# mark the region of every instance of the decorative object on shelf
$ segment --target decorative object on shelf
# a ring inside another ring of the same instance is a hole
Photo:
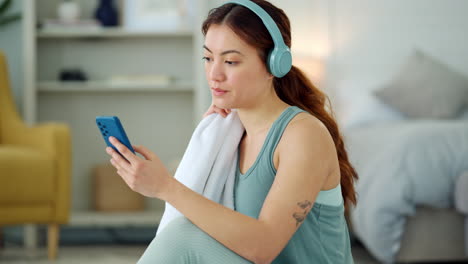
[[[45,19],[40,25],[41,33],[52,33],[57,32],[61,33],[66,32],[66,33],[79,32],[87,33],[92,32],[98,32],[102,28],[96,20],[92,19],[88,19],[84,20],[82,19],[72,22],[64,22],[59,19]]]
[[[18,13],[11,14],[7,14],[9,9],[11,6],[12,0],[4,0],[0,5],[0,27],[1,27],[8,24],[13,22],[21,18],[21,15]]]
[[[71,0],[63,0],[58,4],[57,9],[58,20],[62,22],[63,23],[74,23],[78,21],[80,16],[81,10],[79,5],[78,2]]]
[[[88,79],[86,75],[82,70],[78,69],[64,69],[60,71],[59,78],[60,81],[87,81],[87,79]]]
[[[149,0],[141,0],[137,1],[133,0],[124,0],[123,11],[123,25],[127,30],[146,31],[168,31],[189,29],[190,23],[190,19],[186,19],[192,16],[192,10],[188,0],[161,0],[157,1]]]
[[[115,7],[113,0],[100,0],[97,8],[95,12],[95,18],[100,22],[102,26],[107,27],[117,26],[118,24],[118,13],[116,8]]]
[[[98,22],[94,19],[80,19],[81,9],[79,3],[75,0],[61,0],[57,7],[57,18],[47,18],[39,23],[38,28],[43,32],[72,32],[81,32],[98,31],[101,27]]]
[[[141,211],[145,209],[145,204],[144,197],[140,194],[131,190],[125,183],[121,177],[117,174],[115,169],[111,164],[103,164],[97,165],[93,170],[93,205],[94,210],[99,211]]]

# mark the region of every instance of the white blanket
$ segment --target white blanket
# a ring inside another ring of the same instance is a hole
[[[235,179],[235,174],[237,163],[237,153],[238,145],[244,132],[244,128],[237,113],[234,109],[225,119],[218,114],[212,114],[204,118],[199,124],[195,130],[179,166],[176,171],[175,178],[189,188],[211,200],[221,204],[229,208],[234,209],[234,199],[233,194]],[[180,212],[168,203],[166,203],[165,211],[159,225],[156,235],[174,218],[182,216]]]
[[[382,263],[393,263],[398,252],[403,234],[407,217],[413,215],[417,206],[427,206],[435,208],[454,208],[454,196],[457,180],[463,172],[468,171],[468,122],[460,120],[426,120],[420,119],[395,122],[381,122],[353,128],[346,131],[345,140],[348,146],[349,157],[359,176],[356,186],[358,197],[357,205],[350,212],[354,233],[366,246],[369,251]]]

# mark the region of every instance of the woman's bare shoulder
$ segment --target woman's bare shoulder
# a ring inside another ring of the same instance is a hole
[[[291,150],[290,146],[294,148],[302,146],[313,147],[317,151],[323,152],[323,155],[327,153],[331,154],[335,151],[335,147],[332,136],[325,125],[316,117],[306,112],[303,112],[298,114],[290,121],[283,134],[280,144],[287,147],[283,149]]]
[[[296,115],[290,122],[286,128],[284,132],[284,136],[288,137],[288,134],[292,134],[294,136],[304,136],[307,138],[314,137],[318,137],[322,138],[327,136],[331,138],[331,136],[326,126],[316,117],[306,112],[303,112]]]

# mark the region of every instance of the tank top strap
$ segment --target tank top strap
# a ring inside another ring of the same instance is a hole
[[[266,163],[275,174],[276,170],[274,166],[273,157],[274,152],[277,146],[280,141],[285,129],[292,119],[298,114],[305,111],[301,109],[296,106],[291,106],[286,109],[283,112],[273,124],[269,133],[265,141],[265,152],[263,156],[263,162]],[[315,202],[317,203],[334,206],[340,206],[343,200],[341,190],[341,186],[340,184],[334,188],[330,190],[324,191],[320,191],[317,198]]]
[[[296,106],[291,106],[286,108],[283,112],[272,125],[270,133],[269,132],[265,141],[265,149],[267,150],[266,157],[272,157],[275,150],[287,126],[292,119],[298,114],[305,111],[301,109]]]

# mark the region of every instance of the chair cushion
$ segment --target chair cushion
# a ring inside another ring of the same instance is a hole
[[[7,205],[30,204],[31,202],[38,203],[51,202],[54,194],[54,178],[55,172],[54,162],[51,156],[31,148],[18,146],[4,145],[0,145],[0,206]]]

